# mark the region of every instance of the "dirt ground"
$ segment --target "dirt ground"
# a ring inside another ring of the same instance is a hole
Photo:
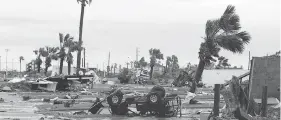
[[[86,112],[93,103],[88,101],[84,102],[77,102],[70,107],[65,108],[63,104],[55,104],[55,105],[51,102],[42,102],[42,98],[52,99],[57,97],[62,100],[64,96],[69,93],[72,95],[79,95],[79,98],[75,101],[84,100],[94,101],[96,97],[104,98],[102,97],[106,96],[101,92],[107,91],[111,85],[105,84],[96,84],[93,88],[88,90],[92,95],[83,95],[79,92],[8,92],[2,92],[0,96],[6,101],[4,103],[0,103],[0,107],[7,109],[1,110],[0,114],[1,118],[20,119],[38,119],[42,117],[46,120],[47,119],[67,119],[65,118],[92,120],[100,119],[113,120],[123,119],[127,120],[136,119],[134,120],[143,119],[158,119],[153,117],[135,117],[113,116],[110,114],[108,109],[106,103],[104,103],[105,107],[102,112],[98,115],[87,114],[83,115],[73,115],[74,112],[80,111],[84,111]],[[194,98],[200,102],[200,104],[182,104],[182,111],[183,115],[182,118],[177,117],[168,119],[172,119],[178,120],[189,118],[199,118],[200,116],[197,112],[210,112],[213,106],[213,97],[211,88],[206,88],[197,90],[209,93],[209,95],[200,95]],[[125,85],[117,84],[118,87],[123,87],[122,93],[130,93],[134,92],[147,93],[154,85],[150,85],[142,86],[133,84],[129,85]],[[179,88],[165,87],[166,93],[174,93],[179,95],[183,100],[186,94],[187,88]],[[22,101],[22,96],[30,96],[31,99],[27,101]],[[224,104],[222,100],[221,105],[222,108]],[[135,109],[132,105],[130,109]],[[8,108],[9,104],[11,109]],[[22,112],[24,110],[27,112]],[[15,103],[17,104],[10,104]]]

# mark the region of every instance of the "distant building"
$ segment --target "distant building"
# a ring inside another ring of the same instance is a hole
[[[52,66],[52,72],[51,76],[59,75],[59,66]],[[63,66],[62,74],[64,75],[68,75],[68,66]],[[71,66],[71,70],[70,75],[74,75],[76,72],[76,68],[72,67]]]

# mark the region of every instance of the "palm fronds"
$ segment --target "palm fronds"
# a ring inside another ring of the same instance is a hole
[[[77,0],[77,3],[81,3],[83,5],[89,4],[89,6],[92,2],[92,0]]]

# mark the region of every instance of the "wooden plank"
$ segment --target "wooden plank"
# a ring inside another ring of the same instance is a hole
[[[215,84],[214,93],[215,91],[214,96],[214,107],[213,108],[214,116],[219,116],[219,110],[220,106],[219,108],[220,100],[220,84]]]
[[[266,117],[267,115],[267,86],[263,86],[262,97],[261,111],[261,115],[262,117]]]

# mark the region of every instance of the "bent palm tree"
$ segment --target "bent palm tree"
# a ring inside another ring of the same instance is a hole
[[[84,9],[87,4],[91,4],[92,0],[77,0],[78,4],[80,1],[81,5],[81,11],[80,18],[79,33],[79,46],[82,46],[82,37],[83,23],[84,13]],[[77,55],[77,69],[76,73],[78,76],[78,72],[80,68],[81,60],[81,50],[78,50]]]
[[[194,84],[192,90],[191,88],[191,92],[195,92],[196,86],[196,84],[200,81],[204,68],[205,65],[211,63],[211,61],[217,61],[213,58],[215,57],[219,57],[219,52],[222,48],[226,50],[230,51],[234,53],[242,53],[244,50],[245,45],[249,43],[251,38],[249,34],[245,31],[240,32],[240,28],[241,29],[239,16],[235,13],[235,7],[230,5],[229,5],[222,16],[218,19],[214,20],[208,20],[206,24],[204,42],[202,43],[201,44],[199,52],[199,64],[196,72]]]

